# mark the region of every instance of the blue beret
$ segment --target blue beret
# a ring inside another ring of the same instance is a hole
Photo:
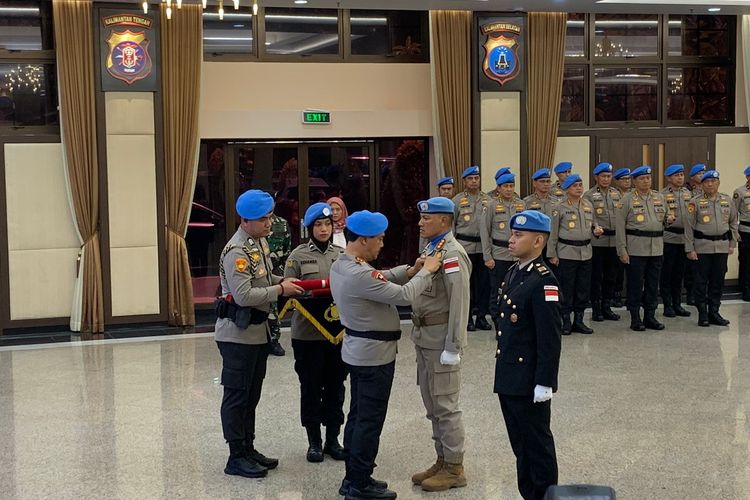
[[[319,202],[310,206],[305,213],[304,218],[304,224],[307,228],[314,224],[315,221],[321,219],[331,217],[332,213],[332,207],[327,203],[323,202]]]
[[[248,220],[258,220],[272,212],[274,208],[274,201],[271,195],[261,190],[253,189],[245,192],[238,197],[236,204],[236,210],[239,216]]]
[[[563,190],[566,190],[571,187],[574,183],[578,182],[582,182],[582,180],[579,174],[572,174],[566,178],[562,183],[561,186]]]
[[[631,170],[627,168],[619,168],[614,174],[614,179],[618,179],[618,180],[624,177],[630,177],[631,173]]]
[[[715,170],[709,170],[705,172],[701,178],[701,182],[712,179],[719,179],[719,173]]]
[[[374,237],[384,233],[388,226],[388,219],[382,214],[378,212],[371,212],[367,210],[363,210],[354,213],[347,217],[346,222],[346,228],[358,236],[363,237]]]
[[[478,175],[480,174],[479,167],[477,166],[470,166],[465,169],[462,174],[462,178],[465,178],[471,175]]]
[[[454,210],[455,206],[452,200],[444,197],[434,197],[427,200],[421,201],[416,205],[420,213],[426,214],[437,213],[441,213],[454,214]]]
[[[611,163],[604,162],[599,164],[598,164],[593,171],[594,175],[598,175],[599,174],[609,172],[610,174],[613,170],[613,167]]]
[[[570,162],[562,162],[557,164],[554,168],[554,172],[557,174],[572,170],[573,166],[574,165]]]
[[[691,168],[689,176],[691,177],[696,175],[706,170],[706,165],[701,163],[695,165]]]
[[[515,183],[515,178],[514,174],[510,173],[506,173],[497,178],[496,176],[496,183],[498,186],[509,183]]]
[[[674,175],[678,173],[684,172],[684,165],[680,164],[673,164],[668,167],[665,171],[664,175],[667,177]]]
[[[632,178],[636,178],[643,175],[651,175],[652,171],[651,167],[647,166],[641,166],[637,168],[633,170],[632,169],[631,176]]]
[[[502,176],[511,173],[511,172],[510,168],[506,167],[501,167],[503,168],[498,169],[496,173],[495,174],[495,179],[496,181]]]
[[[524,231],[550,233],[550,218],[542,212],[537,210],[525,210],[512,216],[510,223],[512,229]]]
[[[744,173],[745,176],[750,176],[750,166],[749,166],[745,168]]]
[[[532,176],[532,180],[537,180],[545,178],[549,178],[551,177],[551,173],[550,169],[546,168],[542,168],[534,172]]]
[[[439,180],[438,179],[437,185],[438,187],[449,184],[451,185],[455,184],[454,179],[453,177],[449,176],[445,177],[444,177]]]

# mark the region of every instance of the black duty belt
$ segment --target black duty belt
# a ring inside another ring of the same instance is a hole
[[[667,227],[666,226],[665,231],[675,234],[681,235],[685,232],[684,228],[678,227]]]
[[[626,234],[632,236],[645,237],[654,238],[663,236],[663,231],[647,231],[635,229],[626,229]]]
[[[698,239],[702,239],[712,241],[716,241],[731,240],[731,233],[732,232],[728,231],[723,234],[719,235],[707,235],[699,230],[694,230],[694,237]]]
[[[591,239],[583,240],[570,240],[562,238],[558,238],[558,242],[561,243],[572,246],[581,247],[589,245],[591,243]]]
[[[739,224],[743,226],[750,227],[750,222],[746,221],[740,221]]]
[[[347,328],[346,327],[345,331],[349,336],[363,338],[380,341],[398,341],[401,337],[401,330],[393,331],[358,331]]]
[[[603,229],[602,237],[603,236],[614,236],[616,235],[616,231],[612,229]]]
[[[493,244],[500,247],[507,248],[509,247],[509,241],[498,240],[493,238],[492,241]]]
[[[481,240],[479,236],[473,236],[465,235],[458,233],[455,236],[457,239],[470,242],[480,242]]]

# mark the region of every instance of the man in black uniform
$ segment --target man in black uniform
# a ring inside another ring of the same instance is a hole
[[[548,487],[557,483],[558,473],[554,441],[550,426],[552,393],[557,390],[558,371],[561,348],[562,314],[560,304],[558,282],[543,262],[541,254],[550,230],[550,218],[539,211],[527,210],[514,215],[510,223],[512,231],[509,247],[511,254],[519,260],[509,271],[501,286],[500,299],[500,319],[498,327],[494,391],[498,394],[510,442],[517,461],[518,490],[525,500],[542,499]]]

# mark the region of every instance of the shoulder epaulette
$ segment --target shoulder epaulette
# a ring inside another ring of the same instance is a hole
[[[540,275],[545,276],[551,273],[549,269],[547,268],[545,264],[541,263],[536,263],[535,265],[534,263],[534,268]]]

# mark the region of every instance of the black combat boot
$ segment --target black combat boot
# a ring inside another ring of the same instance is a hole
[[[592,301],[592,321],[599,322],[603,322],[605,318],[604,317],[602,309],[602,305],[601,301]]]
[[[326,437],[323,452],[329,455],[335,460],[346,460],[346,453],[343,447],[339,443],[338,438],[340,431],[340,426],[336,425],[326,426]]]
[[[707,327],[710,325],[707,306],[706,304],[697,304],[696,306],[698,310],[698,325],[702,327]]]
[[[246,457],[251,460],[256,462],[269,470],[275,469],[278,465],[280,461],[276,458],[267,457],[263,454],[254,448],[254,446],[252,442],[246,444]]]
[[[673,302],[673,307],[675,312],[677,316],[682,317],[690,317],[691,313],[682,307],[681,302],[681,294],[678,294],[672,298]]]
[[[604,300],[602,306],[602,314],[605,320],[616,321],[620,320],[620,315],[615,313],[611,309],[611,305],[610,301]]]
[[[583,334],[593,334],[594,330],[587,326],[583,321],[583,312],[574,312],[574,320],[571,329],[572,332],[577,332]]]
[[[669,297],[663,297],[662,299],[664,307],[663,313],[664,317],[672,318],[676,317],[676,312],[673,306],[673,300]]]
[[[475,325],[477,330],[492,330],[492,327],[490,323],[486,320],[485,316],[481,315],[478,315]]]
[[[710,324],[721,326],[728,326],[731,322],[722,317],[719,312],[719,307],[712,306],[709,311],[708,318]]]
[[[645,331],[645,327],[641,319],[639,309],[630,309],[631,320],[630,329],[634,331]]]
[[[562,335],[571,335],[571,326],[570,317],[569,313],[563,313],[563,322]]]
[[[618,291],[614,293],[614,297],[612,303],[613,307],[623,307],[624,305],[622,298],[622,292]]]
[[[270,354],[276,356],[283,356],[285,355],[285,351],[281,345],[280,344],[278,339],[272,339],[270,343]]]
[[[316,463],[323,462],[324,458],[324,453],[322,447],[322,443],[321,430],[319,425],[312,425],[306,427],[309,445],[306,455],[306,458],[308,462]]]
[[[467,327],[467,331],[471,332],[476,331],[476,329],[474,321],[472,316],[470,314],[468,321]]]
[[[655,317],[655,310],[645,310],[644,313],[644,318],[643,323],[646,328],[656,330],[665,330],[665,325],[657,321]]]
[[[267,475],[268,469],[248,457],[243,442],[229,442],[230,451],[230,455],[224,470],[225,474],[230,475],[235,475],[250,478],[261,478]]]

